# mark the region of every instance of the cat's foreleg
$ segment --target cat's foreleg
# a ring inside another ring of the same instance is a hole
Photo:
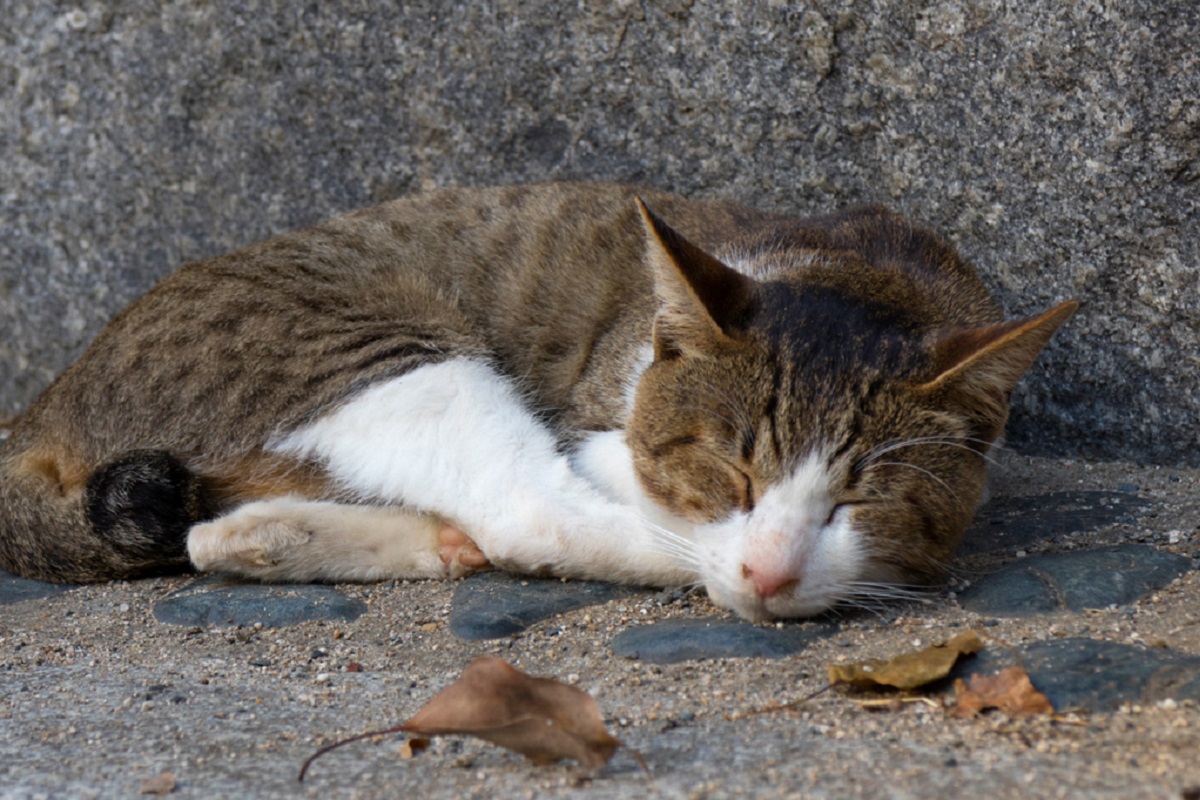
[[[437,517],[397,507],[351,505],[283,497],[246,504],[215,520],[192,527],[188,537],[188,551],[193,564],[202,571],[231,573],[268,581],[370,581],[394,578],[436,578],[459,577],[487,566],[487,560],[461,531]]]
[[[518,571],[665,585],[694,582],[696,574],[645,520],[636,508],[607,498],[572,470],[568,457],[557,451],[554,437],[524,404],[508,381],[487,365],[464,358],[419,368],[401,377],[368,388],[333,411],[276,442],[272,449],[292,456],[318,459],[338,482],[358,495],[420,509],[453,521],[469,535],[493,564]]]

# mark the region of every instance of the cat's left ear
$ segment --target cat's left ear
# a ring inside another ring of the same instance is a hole
[[[928,396],[938,396],[980,422],[980,437],[990,439],[999,434],[1007,414],[1011,394],[1020,379],[1052,336],[1078,308],[1077,301],[1067,301],[1037,316],[976,328],[956,329],[945,332],[934,342],[932,354],[937,376],[918,386],[917,391]]]
[[[668,225],[637,198],[647,237],[647,258],[654,272],[656,293],[661,307],[655,318],[653,335],[655,360],[663,360],[677,356],[709,353],[723,344],[731,342],[751,303],[754,281],[726,265],[688,240]]]

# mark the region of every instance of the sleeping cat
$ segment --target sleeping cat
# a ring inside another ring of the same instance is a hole
[[[456,577],[483,567],[654,585],[702,584],[715,602],[751,619],[798,616],[935,579],[951,557],[982,493],[987,452],[1003,429],[1011,390],[1049,338],[1076,308],[1071,301],[1032,318],[1006,322],[975,272],[936,236],[879,207],[805,220],[612,185],[556,184],[524,187],[445,190],[390,202],[180,269],[120,314],[17,423],[0,453],[0,566],[23,575],[55,581],[99,581],[198,568],[278,581]]]

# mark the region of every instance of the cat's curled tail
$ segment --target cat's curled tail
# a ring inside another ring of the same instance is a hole
[[[70,474],[51,456],[13,446],[12,442],[0,450],[0,568],[22,576],[54,582],[77,583],[133,578],[187,569],[186,536],[191,525],[212,516],[209,501],[199,479],[169,453],[158,450],[129,451],[84,474]]]

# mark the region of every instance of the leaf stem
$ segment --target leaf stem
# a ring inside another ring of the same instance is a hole
[[[311,755],[303,764],[297,778],[298,782],[302,782],[310,765],[319,757],[344,745],[365,739],[380,736],[406,732],[408,722],[386,729],[366,732],[336,741],[320,749]]]

